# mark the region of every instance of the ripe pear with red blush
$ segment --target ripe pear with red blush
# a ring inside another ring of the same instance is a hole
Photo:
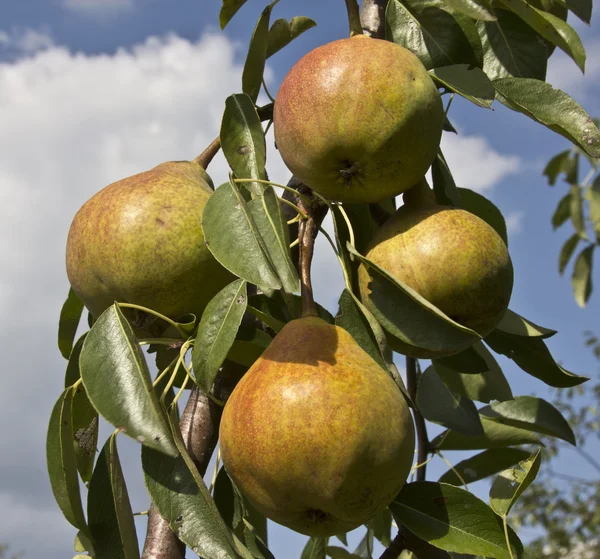
[[[412,466],[415,443],[413,422],[404,397],[388,373],[358,345],[348,332],[319,318],[303,317],[287,324],[237,385],[225,406],[220,427],[220,447],[224,466],[236,485],[255,507],[268,518],[301,533],[315,537],[325,537],[349,531],[365,523],[390,503],[403,487]]]
[[[347,203],[377,202],[404,192],[424,176],[435,156],[441,139],[444,113],[438,90],[420,60],[408,50],[392,42],[359,35],[335,41],[312,50],[297,62],[284,79],[275,100],[273,119],[276,145],[285,163],[298,179],[326,198]]]

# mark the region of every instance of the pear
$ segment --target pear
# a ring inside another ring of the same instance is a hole
[[[406,482],[412,463],[415,443],[413,422],[404,398],[392,379],[354,340],[348,332],[319,318],[305,317],[288,323],[241,380],[226,403],[220,427],[220,447],[224,466],[235,483],[256,509],[272,520],[306,535],[324,537],[352,530],[366,522],[391,502]]]
[[[483,220],[466,210],[438,205],[427,199],[427,191],[416,188],[405,193],[405,204],[377,231],[366,253],[367,258],[410,287],[452,319],[485,337],[496,327],[508,307],[513,285],[513,266],[505,243],[495,230]],[[431,358],[447,356],[460,352],[467,347],[451,347],[439,352],[412,346],[390,335],[390,344],[396,352],[420,358]],[[358,273],[361,298],[366,307],[372,309],[370,278],[365,266],[361,264]]]
[[[174,161],[161,164],[150,170],[116,182],[104,188],[87,201],[76,214],[69,230],[66,253],[67,274],[72,288],[95,318],[116,301],[125,302],[147,307],[173,318],[192,313],[199,317],[208,301],[233,278],[212,256],[205,244],[201,224],[203,210],[212,192],[208,176],[199,164],[191,161]]]
[[[378,202],[404,192],[424,176],[435,156],[441,139],[444,114],[437,88],[419,59],[407,49],[388,41],[359,35],[335,41],[312,50],[297,62],[283,80],[275,101],[273,118],[275,141],[281,156],[287,166],[298,179],[326,198],[349,203]]]

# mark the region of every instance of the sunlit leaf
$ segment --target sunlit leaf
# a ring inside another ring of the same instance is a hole
[[[517,335],[518,336],[548,338],[558,333],[554,330],[542,327],[508,309],[507,309],[496,329],[507,334]]]
[[[430,74],[436,82],[440,83],[448,89],[464,97],[476,105],[485,108],[490,108],[495,98],[495,91],[492,83],[485,73],[478,67],[467,64],[456,64],[442,67],[430,70]]]
[[[596,245],[590,244],[580,252],[575,261],[572,278],[571,281],[576,302],[581,308],[585,307],[592,291],[592,269],[593,253]]]

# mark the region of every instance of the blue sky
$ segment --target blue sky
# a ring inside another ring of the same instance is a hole
[[[0,4],[0,243],[0,302],[4,365],[0,407],[0,539],[31,558],[42,553],[50,559],[68,558],[75,533],[53,503],[45,468],[44,437],[50,410],[62,387],[64,362],[55,347],[57,315],[68,288],[64,267],[64,245],[70,221],[81,204],[104,185],[167,160],[194,157],[217,135],[225,97],[240,90],[244,50],[265,0],[250,0],[223,34],[218,30],[218,0],[27,0]],[[542,325],[560,330],[548,343],[558,361],[574,372],[596,377],[599,367],[583,344],[583,330],[599,331],[600,294],[593,295],[587,310],[578,309],[572,298],[568,271],[562,279],[557,272],[558,251],[571,230],[551,231],[550,216],[567,186],[548,187],[541,173],[548,158],[569,146],[563,138],[494,103],[494,111],[484,110],[457,98],[449,115],[461,135],[445,135],[443,147],[458,185],[480,190],[497,204],[508,218],[511,255],[515,266],[515,285],[511,308]],[[347,34],[344,2],[281,0],[273,17],[312,16],[320,25],[269,60],[267,77],[272,93],[292,64],[312,47]],[[594,25],[600,18],[599,9],[591,28],[571,19],[588,49],[588,70],[585,79],[569,59],[557,50],[551,61],[548,80],[573,96],[594,116],[600,116],[600,32]],[[321,241],[314,264],[317,299],[334,312],[342,283],[337,264]],[[139,447],[123,437],[119,444],[135,510],[146,510],[148,502],[139,473]],[[549,395],[547,387],[504,360],[500,360],[516,394]],[[299,556],[304,537],[276,527],[272,530],[273,552],[280,558]],[[568,449],[555,469],[593,475],[587,464]],[[277,182],[286,182],[290,175],[270,146],[269,173]],[[217,185],[228,175],[222,156],[209,168]],[[433,460],[429,479],[436,479],[447,467]],[[472,489],[485,498],[486,484],[479,483]],[[599,444],[590,444],[587,451],[599,455]],[[463,457],[447,453],[453,463]],[[142,536],[144,521],[137,522]]]

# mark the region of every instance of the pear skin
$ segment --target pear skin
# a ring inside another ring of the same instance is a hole
[[[165,162],[152,169],[116,182],[102,189],[83,205],[74,218],[68,235],[66,255],[67,274],[73,289],[95,318],[116,301],[131,303],[147,307],[173,318],[192,312],[199,317],[208,301],[234,277],[213,258],[205,244],[201,224],[202,212],[212,192],[205,171],[194,161]]]
[[[388,41],[359,35],[335,41],[314,49],[298,61],[283,80],[275,101],[273,120],[276,145],[286,165],[296,177],[326,198],[349,203],[377,202],[404,192],[423,177],[435,157],[441,139],[444,112],[437,88],[419,59],[407,49]]]
[[[404,205],[377,231],[366,254],[367,258],[410,287],[452,319],[485,337],[497,326],[508,306],[513,286],[513,266],[505,243],[495,230],[483,220],[471,213],[461,209],[425,203]],[[395,351],[419,358],[431,358],[447,356],[463,351],[466,347],[450,347],[444,352],[434,352],[424,348],[416,348],[390,335],[390,343]],[[370,309],[370,276],[362,263],[358,271],[360,292],[363,303]]]
[[[225,468],[239,488],[255,507],[267,517],[298,532],[315,537],[325,537],[351,530],[366,522],[391,502],[405,483],[412,465],[415,445],[413,421],[404,398],[392,379],[354,340],[348,332],[319,318],[308,317],[295,320],[287,324],[241,380],[226,403],[220,427],[221,454]]]

